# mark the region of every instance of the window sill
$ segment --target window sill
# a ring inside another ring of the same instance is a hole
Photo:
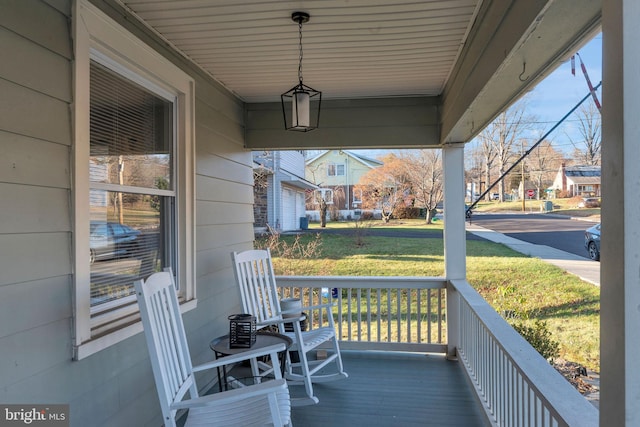
[[[142,323],[139,319],[136,322],[107,334],[93,339],[75,347],[74,350],[73,360],[81,360],[137,334],[143,331]],[[182,314],[194,309],[197,307],[197,299],[194,299],[180,304],[180,309]]]

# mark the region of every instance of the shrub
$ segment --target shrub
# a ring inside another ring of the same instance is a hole
[[[362,211],[360,218],[360,220],[370,220],[374,219],[374,215],[373,212],[369,211]]]
[[[412,219],[419,218],[420,214],[420,209],[415,207],[407,206],[401,206],[395,208],[393,212],[393,217],[396,219]]]
[[[354,227],[353,236],[355,241],[355,245],[359,247],[365,245],[365,237],[367,236],[369,228],[372,226],[372,222],[369,220],[363,220],[362,217],[354,222]]]
[[[306,242],[301,239],[301,235],[296,235],[294,241],[290,243],[280,238],[280,233],[269,227],[269,232],[266,237],[255,241],[254,247],[257,249],[264,249],[269,248],[273,256],[289,259],[313,259],[318,258],[321,254],[322,238],[320,233],[317,233],[314,238]]]
[[[524,325],[526,324],[520,322],[512,323],[513,328],[517,331],[546,359],[551,361],[559,356],[559,343],[551,338],[551,333],[548,329],[546,321],[536,320],[532,326]]]

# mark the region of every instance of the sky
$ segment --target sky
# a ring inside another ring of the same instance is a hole
[[[527,113],[536,117],[536,136],[532,136],[534,142],[556,124],[563,117],[585,96],[589,93],[589,88],[580,66],[580,62],[576,56],[575,65],[575,77],[571,71],[571,60],[565,61],[527,94]],[[598,33],[593,39],[577,51],[586,67],[590,81],[594,87],[602,80],[602,33]],[[577,120],[574,113],[563,122],[547,139],[552,141],[554,148],[560,151],[567,152],[573,151],[573,146],[570,141],[569,136],[576,140],[580,138],[576,133],[575,124]],[[375,158],[388,152],[388,150],[359,150],[364,155]],[[598,100],[602,101],[601,87],[597,92]],[[594,101],[590,97],[585,103]]]
[[[567,114],[583,97],[589,94],[589,87],[580,66],[580,62],[576,56],[575,65],[575,77],[571,71],[571,61],[564,62],[553,72],[537,85],[528,95],[528,105],[527,112],[537,117],[541,129],[548,130]],[[594,88],[602,80],[602,34],[598,33],[591,41],[581,48],[578,52],[586,68],[590,80]],[[551,134],[548,139],[552,140],[555,148],[564,151],[571,151],[573,147],[568,136],[575,136],[575,124],[577,119],[574,113],[565,120],[562,125]],[[597,96],[600,102],[602,101],[602,92],[601,87],[597,92]],[[594,103],[590,97],[585,103]]]

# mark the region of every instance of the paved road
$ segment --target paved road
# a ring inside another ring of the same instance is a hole
[[[519,240],[535,244],[548,246],[583,257],[589,257],[584,247],[584,230],[595,223],[545,214],[491,214],[473,213],[472,224],[496,231]]]

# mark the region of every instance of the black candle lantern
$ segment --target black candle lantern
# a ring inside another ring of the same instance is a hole
[[[229,337],[230,337],[229,344],[230,348],[249,348],[256,342],[256,318],[250,314],[235,314],[228,317],[230,322]]]

